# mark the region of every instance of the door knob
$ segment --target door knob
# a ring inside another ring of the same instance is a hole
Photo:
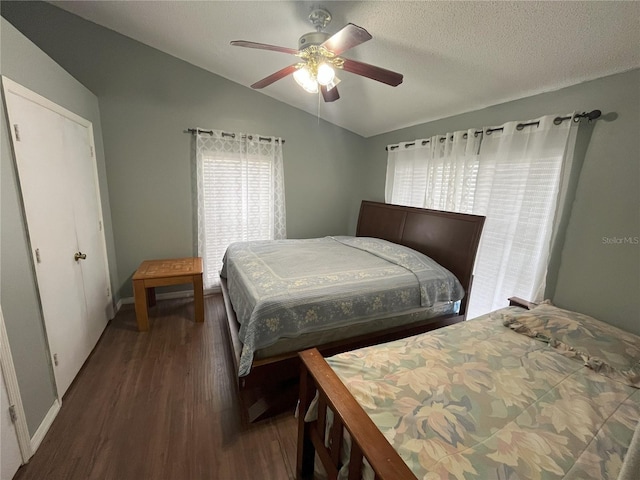
[[[80,259],[86,259],[86,254],[83,254],[82,252],[78,252],[74,254],[74,258],[76,262]]]

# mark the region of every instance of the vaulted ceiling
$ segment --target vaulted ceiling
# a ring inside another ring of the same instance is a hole
[[[231,40],[244,40],[295,48],[301,35],[314,30],[307,17],[313,8],[320,6],[329,10],[333,18],[326,31],[333,34],[349,22],[364,27],[374,38],[346,52],[342,56],[402,73],[405,81],[396,88],[346,72],[340,72],[340,99],[332,103],[319,102],[318,96],[304,92],[289,76],[259,91],[269,96],[366,137],[520,98],[640,67],[640,2],[510,1],[485,2],[435,1],[326,1],[322,2],[288,1],[51,1],[54,5],[247,87],[266,76],[296,61],[296,57],[282,53],[230,46]]]

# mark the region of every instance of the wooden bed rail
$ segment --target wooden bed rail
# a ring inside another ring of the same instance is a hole
[[[301,360],[300,399],[298,414],[298,438],[296,476],[298,480],[313,478],[314,459],[316,451],[330,479],[335,479],[341,467],[341,454],[344,430],[348,430],[352,441],[349,465],[349,480],[362,479],[363,458],[366,458],[375,473],[375,480],[416,480],[415,476],[327,363],[317,349],[310,349],[299,353]],[[319,395],[318,406],[318,420],[306,423],[304,418],[317,391]],[[333,412],[334,418],[326,443],[325,438],[327,406]]]

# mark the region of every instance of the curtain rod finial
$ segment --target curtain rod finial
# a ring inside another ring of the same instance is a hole
[[[587,117],[590,121],[599,118],[601,115],[601,111],[599,110],[593,110],[587,114]]]

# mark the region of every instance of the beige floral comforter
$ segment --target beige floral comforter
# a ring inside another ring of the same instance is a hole
[[[327,360],[352,393],[419,479],[616,479],[640,416],[640,390],[591,370],[578,359],[568,357],[543,342],[515,332],[503,325],[506,316],[517,311],[513,306],[477,319],[411,338],[341,354]]]

